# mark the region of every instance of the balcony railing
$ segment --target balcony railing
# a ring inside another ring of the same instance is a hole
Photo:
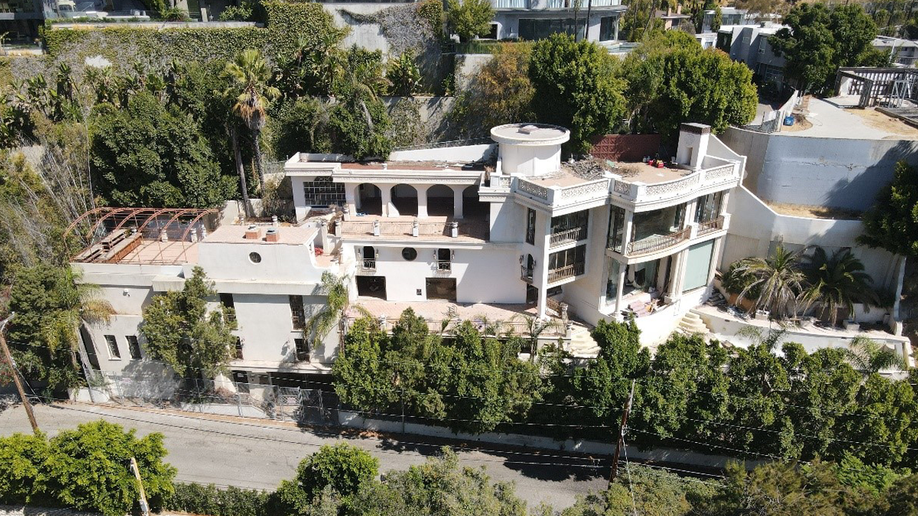
[[[699,236],[723,229],[724,223],[724,217],[720,216],[713,220],[704,222],[698,223],[698,229],[697,233]]]
[[[579,262],[573,264],[558,268],[549,271],[548,283],[550,284],[584,274],[585,268],[585,262]]]
[[[495,9],[529,9],[529,0],[494,0],[493,5]]]
[[[434,269],[436,273],[441,274],[446,274],[446,275],[450,274],[452,269],[450,260],[437,260],[434,264]]]
[[[635,241],[629,243],[627,247],[629,257],[639,256],[656,252],[661,251],[674,246],[686,240],[690,237],[691,229],[687,227],[679,231],[666,235],[654,235]]]
[[[521,266],[521,279],[529,284],[533,283],[533,278],[534,268],[528,268],[525,266]]]
[[[361,270],[367,272],[375,272],[376,268],[376,259],[363,259],[361,262]]]
[[[550,246],[551,248],[570,243],[573,243],[587,238],[587,227],[583,226],[573,228],[556,232],[550,235]]]

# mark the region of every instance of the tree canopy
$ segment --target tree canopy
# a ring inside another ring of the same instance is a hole
[[[674,139],[682,123],[690,121],[711,125],[714,131],[721,132],[731,125],[744,125],[754,117],[757,103],[756,87],[752,82],[752,72],[743,64],[734,62],[723,52],[713,49],[703,50],[692,36],[682,31],[668,31],[643,44],[625,58],[622,68],[622,75],[627,81],[625,96],[632,114],[632,128],[640,132],[660,132],[665,138]]]
[[[454,33],[459,35],[462,41],[468,41],[477,36],[486,36],[490,31],[490,26],[494,17],[494,13],[490,0],[447,0],[447,18],[450,26]]]
[[[155,296],[143,311],[143,320],[140,330],[145,339],[143,346],[149,356],[171,366],[176,373],[184,377],[214,376],[224,371],[228,363],[234,356],[237,337],[230,333],[237,328],[232,309],[220,304],[215,310],[208,307],[208,301],[216,295],[212,283],[207,280],[202,268],[195,266],[192,278],[186,278],[183,289]]]
[[[537,42],[533,47],[529,68],[529,76],[534,89],[532,107],[539,121],[564,126],[571,130],[570,148],[577,153],[589,150],[591,137],[608,134],[619,127],[625,112],[624,84],[616,73],[618,62],[606,50],[592,42],[584,41],[575,42],[574,37],[566,34],[554,34],[548,38]]]
[[[891,183],[880,192],[873,207],[863,215],[864,232],[858,238],[859,243],[873,247],[881,247],[893,253],[911,257],[918,257],[918,169],[900,161],[894,169],[894,177]]]
[[[787,26],[768,39],[776,55],[786,57],[785,76],[797,82],[798,88],[819,93],[830,90],[834,86],[835,73],[839,67],[858,66],[876,59],[870,43],[876,37],[877,27],[859,4],[827,6],[821,3],[801,3],[793,7],[782,22]]]
[[[99,512],[106,516],[121,516],[138,507],[138,486],[134,475],[130,468],[130,458],[136,458],[146,496],[152,509],[159,510],[165,498],[172,494],[176,469],[162,461],[167,452],[163,444],[163,434],[153,433],[138,439],[134,430],[125,431],[121,426],[101,421],[79,425],[76,429],[63,431],[49,441],[44,434],[28,436],[18,434],[0,439],[0,503],[23,503],[56,507],[68,507],[80,511]]]

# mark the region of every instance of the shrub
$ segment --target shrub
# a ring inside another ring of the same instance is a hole
[[[205,514],[211,516],[261,516],[271,513],[270,506],[272,495],[264,491],[242,489],[231,486],[224,490],[219,489],[212,485],[205,486],[193,483],[188,484],[176,483],[174,487],[174,493],[164,502],[164,508],[173,511],[181,511],[196,514]]]
[[[40,484],[40,468],[49,454],[47,439],[42,435],[33,435],[15,434],[9,437],[0,438],[0,503],[13,504],[25,504],[35,502],[40,498],[36,485]]]
[[[398,58],[394,59],[389,62],[386,77],[391,84],[390,91],[392,95],[401,96],[411,96],[416,92],[421,80],[420,70],[415,62],[415,57],[413,52],[409,50],[401,54]]]

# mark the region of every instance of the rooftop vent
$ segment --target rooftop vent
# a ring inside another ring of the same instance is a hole
[[[248,240],[255,240],[260,238],[260,229],[255,225],[249,225],[246,230],[244,238]]]
[[[279,242],[279,233],[277,228],[271,227],[266,230],[265,241],[268,242]]]
[[[518,130],[520,133],[527,134],[531,134],[539,129],[539,127],[535,125],[531,124],[527,125],[525,125],[520,127]]]

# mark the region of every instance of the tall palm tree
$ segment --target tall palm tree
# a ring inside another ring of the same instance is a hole
[[[795,315],[798,311],[798,305],[801,294],[804,289],[805,277],[799,266],[802,251],[790,252],[782,246],[778,246],[770,257],[766,258],[753,257],[741,260],[735,270],[737,274],[748,277],[752,280],[747,285],[739,295],[739,301],[743,300],[753,291],[759,291],[758,295],[752,300],[752,310],[764,308],[770,311],[772,318],[780,320]]]
[[[850,249],[842,249],[835,251],[830,258],[823,248],[817,247],[812,255],[804,260],[804,269],[809,285],[802,297],[805,310],[813,306],[818,307],[821,318],[827,318],[832,325],[838,324],[838,311],[843,308],[850,314],[854,312],[854,302],[861,302],[867,307],[880,302],[872,284],[872,278],[865,272],[863,263],[851,253]]]
[[[889,369],[901,370],[905,368],[906,364],[902,356],[893,351],[862,335],[859,335],[853,339],[849,347],[848,352],[849,360],[854,368],[866,374],[876,373],[882,370]]]
[[[115,312],[111,304],[99,296],[100,288],[96,285],[82,282],[80,273],[68,267],[62,280],[72,282],[72,288],[62,288],[56,294],[60,296],[61,309],[47,312],[42,323],[41,334],[45,342],[52,351],[61,347],[69,348],[72,364],[75,370],[80,371],[80,362],[77,358],[78,354],[85,355],[85,350],[81,348],[79,332],[84,323],[107,322]]]
[[[228,96],[234,97],[233,112],[239,116],[253,133],[253,139],[257,170],[260,184],[260,190],[264,188],[265,182],[262,156],[259,139],[261,130],[265,127],[267,115],[266,111],[271,101],[280,96],[280,91],[275,87],[268,84],[272,74],[271,70],[259,51],[252,49],[247,49],[237,54],[232,62],[227,63],[223,73],[230,83],[227,90]]]
[[[349,276],[339,276],[329,271],[325,271],[322,275],[318,293],[326,295],[326,302],[321,308],[307,319],[304,325],[303,332],[304,338],[312,342],[314,346],[320,343],[329,333],[337,322],[340,339],[339,344],[341,352],[343,352],[344,338],[345,315],[350,307],[350,298],[348,286]],[[354,307],[363,316],[372,318],[372,314],[364,308],[358,305]]]

